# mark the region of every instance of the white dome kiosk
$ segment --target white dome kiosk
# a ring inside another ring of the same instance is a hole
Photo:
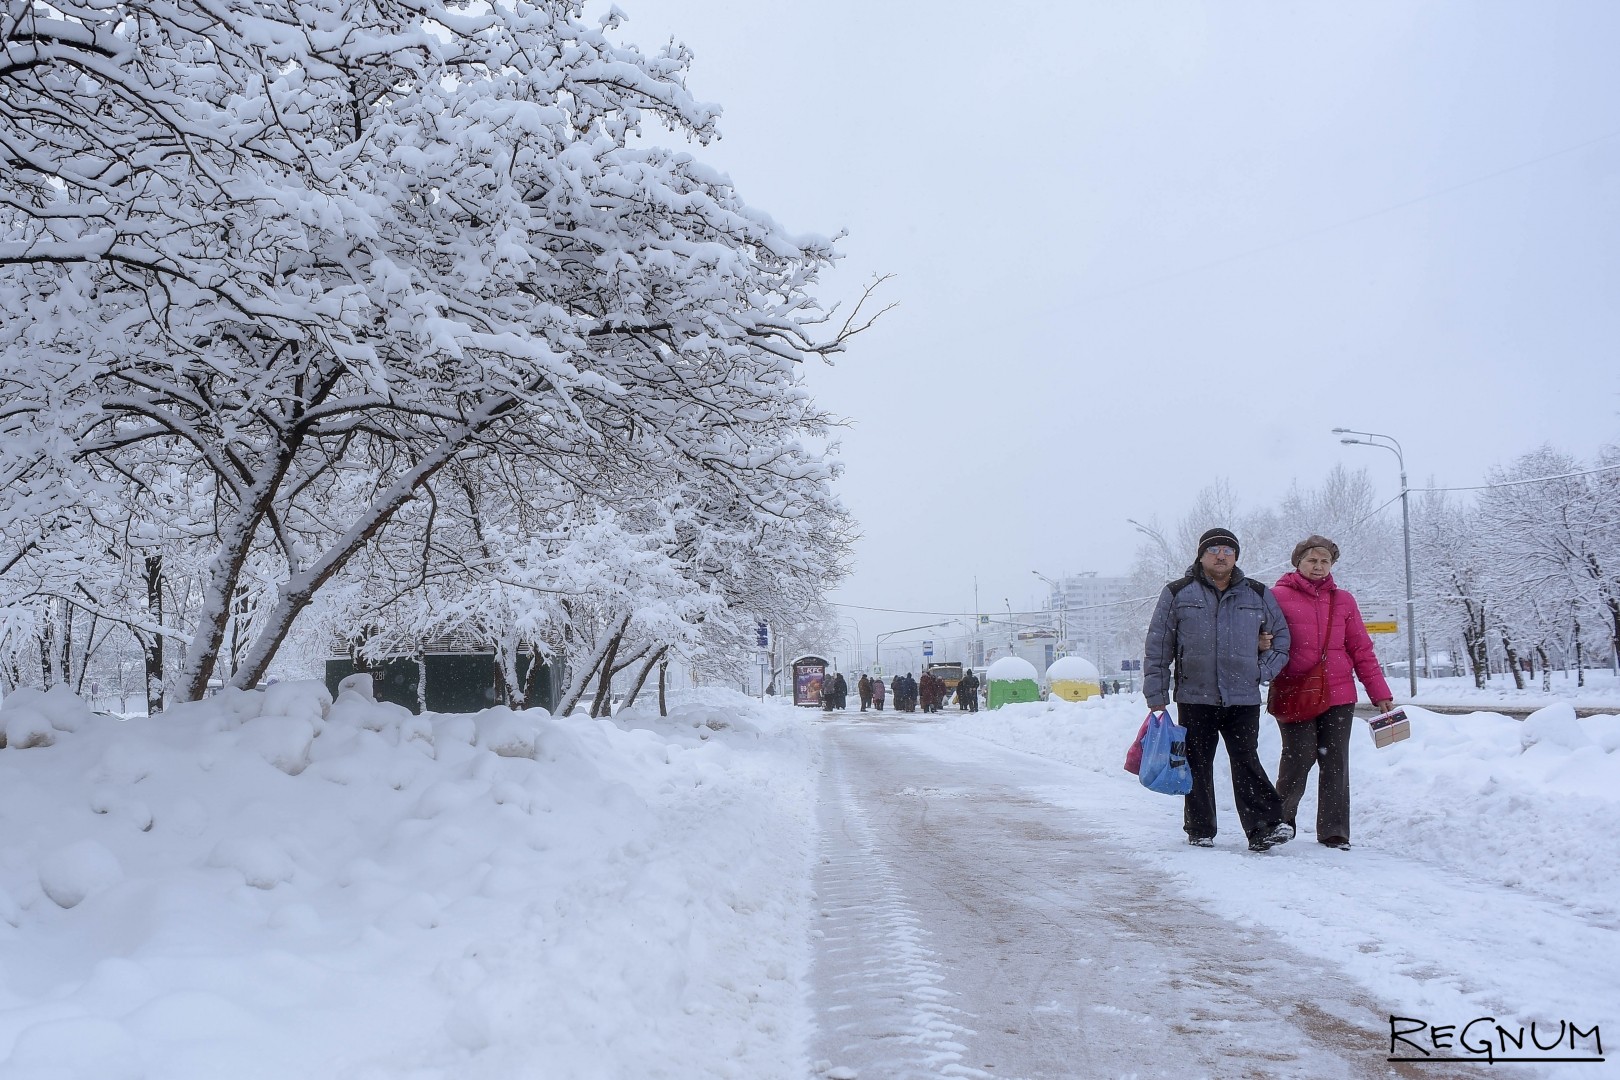
[[[1065,656],[1054,661],[1047,670],[1047,677],[1052,695],[1071,701],[1082,701],[1102,693],[1099,669],[1092,663],[1080,656]]]

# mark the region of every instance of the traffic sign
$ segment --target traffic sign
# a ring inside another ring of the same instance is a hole
[[[1379,609],[1363,609],[1363,619],[1365,627],[1369,634],[1394,634],[1399,632],[1399,626],[1397,614],[1393,608],[1383,608]]]

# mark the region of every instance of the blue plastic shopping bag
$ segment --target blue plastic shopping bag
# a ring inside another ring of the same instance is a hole
[[[1186,795],[1192,791],[1192,777],[1185,755],[1186,729],[1174,722],[1166,711],[1155,711],[1148,716],[1147,730],[1142,739],[1142,753],[1139,779],[1143,786],[1160,793],[1172,795]]]

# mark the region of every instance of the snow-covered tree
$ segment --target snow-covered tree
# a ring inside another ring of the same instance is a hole
[[[1615,540],[1619,487],[1602,473],[1591,473],[1578,459],[1546,445],[1520,456],[1508,467],[1492,471],[1479,503],[1484,535],[1494,564],[1500,568],[1500,631],[1511,667],[1523,648],[1544,656],[1548,642],[1568,623],[1567,611],[1586,607],[1612,628],[1611,647],[1620,648],[1620,544]]]
[[[1416,588],[1422,598],[1420,617],[1423,625],[1451,628],[1460,634],[1477,686],[1483,686],[1489,673],[1488,650],[1489,615],[1488,590],[1484,583],[1491,566],[1481,540],[1479,519],[1473,510],[1446,498],[1443,493],[1422,496],[1413,511],[1412,538]]]
[[[238,686],[260,679],[301,612],[364,553],[381,560],[394,529],[416,536],[457,461],[474,471],[512,455],[565,480],[650,469],[673,484],[702,476],[726,487],[751,515],[781,519],[827,499],[828,466],[802,447],[827,425],[803,389],[797,365],[842,347],[861,312],[832,332],[811,291],[836,253],[828,240],[790,237],[690,153],[656,145],[660,131],[706,143],[718,112],[687,93],[684,49],[647,54],[619,40],[617,12],[590,23],[580,3],[532,0],[497,7],[432,0],[303,0],[266,6],[241,0],[133,0],[97,6],[17,4],[0,11],[0,373],[6,431],[4,512],[65,478],[106,508],[151,503],[142,473],[156,462],[184,478],[190,500],[178,519],[209,524],[209,557],[177,692],[199,697],[223,652]],[[54,553],[51,516],[33,507],[16,547]],[[72,545],[76,558],[119,562],[95,545]],[[616,492],[581,486],[582,494],[612,504]],[[233,649],[232,626],[250,631]]]

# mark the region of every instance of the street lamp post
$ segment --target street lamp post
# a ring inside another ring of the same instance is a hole
[[[1066,627],[1066,591],[1063,586],[1042,574],[1032,570],[1032,574],[1047,584],[1053,590],[1053,594],[1057,599],[1059,628],[1059,648],[1067,651],[1068,637]]]
[[[863,655],[860,630],[858,623],[853,617],[838,613],[837,618],[841,621],[848,621],[854,629],[855,636],[854,643],[854,663],[858,665]]]
[[[1333,428],[1335,434],[1361,436],[1363,438],[1341,438],[1340,442],[1349,445],[1364,445],[1378,447],[1388,450],[1396,455],[1400,472],[1400,497],[1402,503],[1407,629],[1409,689],[1412,700],[1417,696],[1416,677],[1416,640],[1409,516],[1409,488],[1402,450],[1399,443],[1392,436],[1343,428]]]
[[[922,629],[932,629],[951,625],[947,622],[933,624],[925,624],[877,634],[875,638],[874,651],[874,667],[881,672],[881,647],[884,639],[899,634]]]
[[[1161,558],[1161,567],[1165,574],[1170,575],[1175,573],[1176,565],[1167,540],[1160,531],[1148,527],[1133,519],[1126,518],[1127,522],[1133,526],[1136,531],[1149,538],[1159,550]]]

